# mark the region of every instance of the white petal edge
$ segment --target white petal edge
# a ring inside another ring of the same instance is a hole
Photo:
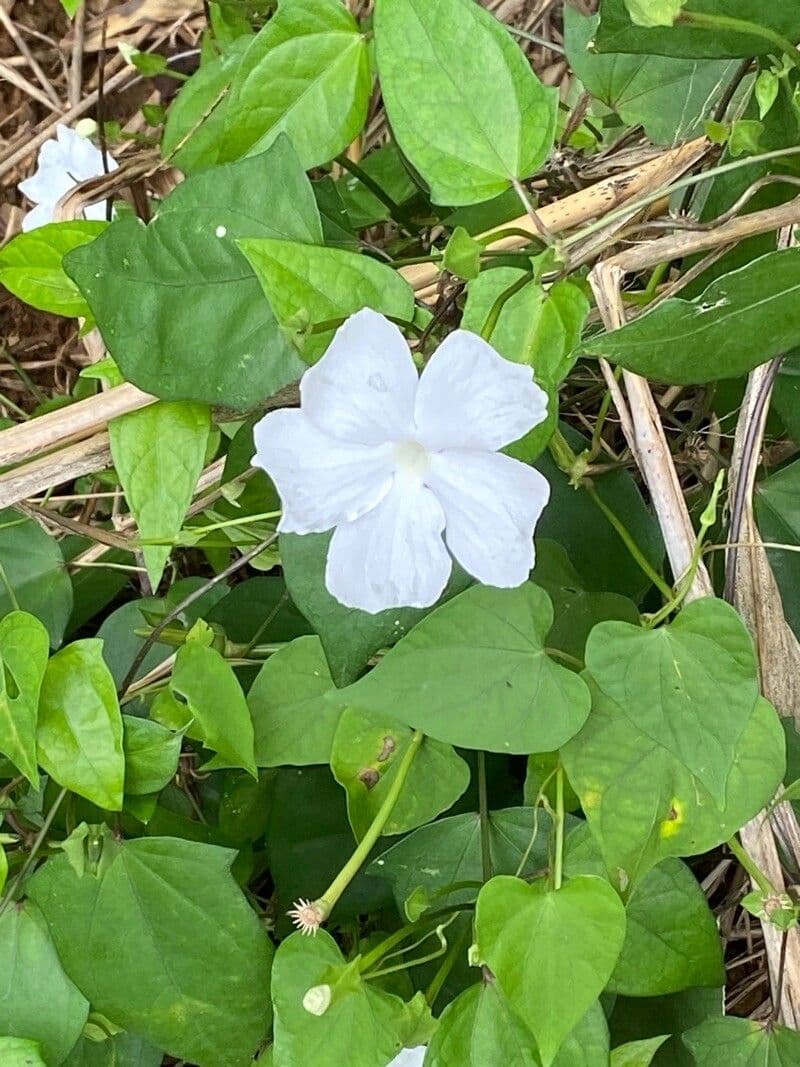
[[[18,188],[31,202],[54,204],[64,195],[75,187],[75,182],[63,167],[51,163],[46,165],[40,165],[34,175],[18,184]]]
[[[29,232],[50,223],[54,221],[54,215],[55,205],[50,203],[42,203],[37,205],[25,214],[22,220],[21,226],[22,232]]]
[[[400,1052],[391,1062],[387,1067],[423,1067],[424,1058],[426,1053],[426,1046],[418,1046],[413,1048],[404,1048]]]
[[[374,614],[391,608],[408,607],[428,607],[439,599],[450,577],[452,562],[442,538],[445,521],[443,510],[433,494],[423,486],[411,487],[397,484],[376,508],[354,522],[338,526],[331,539],[324,582],[332,596],[346,606]]]
[[[449,334],[431,358],[421,376],[415,406],[415,421],[421,440],[429,449],[458,448],[497,450],[518,439],[547,417],[547,394],[534,382],[531,367],[505,360],[489,344],[476,334],[460,329]]]
[[[327,531],[340,523],[355,520],[378,505],[392,487],[393,479],[390,447],[378,448],[346,444],[323,433],[300,411],[283,409],[267,415],[254,426],[255,455],[252,464],[265,470],[274,482],[283,503],[283,514],[278,527],[282,532],[306,533]]]
[[[538,471],[503,454],[460,450],[447,450],[433,456],[426,481],[443,507],[446,518],[445,540],[450,551],[465,570],[483,584],[505,588],[516,587],[527,579],[535,560],[533,535],[536,524],[549,499],[550,485]]]
[[[58,142],[62,150],[64,167],[79,182],[103,175],[105,171],[102,151],[92,141],[66,126],[60,124],[57,130]],[[106,158],[109,172],[116,169],[118,165],[107,151]]]
[[[304,374],[300,386],[302,410],[322,431],[342,440],[371,445],[407,437],[412,428],[414,402],[419,379],[406,341],[396,325],[379,313],[366,308],[348,318],[338,330],[322,358]]]

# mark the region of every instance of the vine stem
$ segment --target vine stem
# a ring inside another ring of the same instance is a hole
[[[778,895],[776,890],[767,877],[755,863],[740,842],[737,836],[733,835],[726,844],[745,871],[765,895],[774,896]]]
[[[383,831],[399,798],[415,758],[424,740],[424,733],[415,730],[408,748],[404,754],[396,774],[376,815],[362,839],[348,861],[321,897],[314,901],[314,905],[321,914],[321,921],[327,919],[339,899],[363,865]]]
[[[787,38],[767,27],[748,21],[729,16],[684,11],[678,17],[675,24],[693,26],[700,28],[712,30],[727,30],[761,38],[773,44],[781,52],[785,53],[796,67],[800,67],[800,54],[793,43]]]
[[[481,330],[480,335],[485,341],[489,342],[505,305],[510,299],[524,288],[533,280],[534,276],[532,272],[523,276],[499,294],[492,306]]]
[[[484,751],[479,751],[477,759],[481,852],[483,881],[488,882],[492,876],[492,866],[487,783],[486,776],[485,755]]]
[[[612,509],[604,502],[593,485],[587,482],[584,487],[591,500],[595,505],[606,517],[625,544],[629,552],[642,571],[668,600],[672,599],[673,593],[671,588],[652,566],[646,558],[628,530]]]
[[[27,857],[21,869],[6,891],[0,903],[0,916],[2,916],[11,902],[17,889],[23,882],[47,836],[57,813],[68,791],[66,788],[62,788],[50,809]]]
[[[559,765],[556,775],[555,841],[555,849],[553,873],[553,884],[556,891],[560,889],[563,881],[564,829],[565,825],[564,790],[564,768]]]

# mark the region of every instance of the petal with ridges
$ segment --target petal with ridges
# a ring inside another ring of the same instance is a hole
[[[392,486],[391,446],[379,448],[341,442],[320,431],[302,411],[285,409],[267,414],[254,428],[256,451],[253,464],[265,470],[274,482],[284,504],[284,512],[278,528],[284,532],[305,533],[326,531],[340,523],[353,521],[379,504]]]
[[[520,438],[547,417],[547,394],[534,383],[531,367],[506,360],[478,335],[464,330],[456,330],[444,340],[432,357],[421,376],[415,406],[415,422],[422,441],[431,449],[457,448],[497,450]]]
[[[300,387],[303,412],[324,432],[342,440],[372,445],[408,436],[412,426],[414,400],[419,379],[407,344],[399,328],[381,314],[365,308],[350,317],[337,331],[324,356],[304,374]]]
[[[533,531],[549,497],[550,488],[547,480],[535,469],[502,454],[461,450],[447,450],[433,456],[426,481],[442,505],[446,518],[445,540],[454,557],[467,572],[484,584],[505,588],[518,586],[525,581],[534,564]]]
[[[337,528],[330,542],[325,581],[328,591],[344,605],[374,614],[387,609],[401,607],[428,607],[439,599],[450,576],[452,562],[441,537],[445,522],[442,509],[434,494],[422,486],[413,487],[408,482],[398,482],[378,507],[356,521]]]

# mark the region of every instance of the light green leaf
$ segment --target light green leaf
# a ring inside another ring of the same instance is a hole
[[[19,607],[35,616],[47,627],[52,647],[59,647],[71,614],[73,605],[73,592],[71,583],[58,542],[44,531],[40,525],[10,508],[0,512],[0,564],[6,580],[0,582],[0,618]],[[13,590],[13,598],[9,595],[8,586]]]
[[[530,582],[520,587],[506,590],[476,586],[436,609],[385,655],[375,669],[345,692],[352,705],[396,717],[431,736],[461,747],[508,753],[525,753],[555,750],[580,729],[588,713],[589,694],[581,678],[548,657],[543,644],[554,617],[548,595]]]
[[[61,4],[68,16],[68,17],[73,18],[81,6],[83,0],[61,0]]]
[[[305,170],[328,162],[341,152],[358,136],[365,122],[373,84],[366,41],[353,17],[339,0],[280,0],[277,11],[250,45],[234,77],[226,113],[220,158],[229,160],[268,147],[282,131],[290,137]]]
[[[226,112],[229,105],[231,83],[246,50],[253,39],[253,34],[237,38],[221,55],[205,59],[201,66],[181,88],[170,108],[162,141],[162,156],[189,175],[218,163],[224,130]]]
[[[157,700],[153,707],[153,717],[174,728],[185,729],[188,736],[200,741],[218,755],[208,765],[215,767],[241,767],[256,777],[257,772],[254,754],[254,735],[252,722],[244,693],[230,665],[214,648],[203,646],[196,642],[188,642],[178,650],[169,689],[186,703],[177,707],[183,711],[183,721],[178,722],[161,715],[162,706]]]
[[[587,674],[593,700],[592,712],[580,733],[562,748],[562,758],[571,784],[579,796],[590,827],[600,847],[614,883],[628,888],[664,857],[696,855],[709,850],[730,837],[771,800],[785,768],[785,741],[777,714],[767,701],[759,699],[737,744],[733,765],[728,779],[725,806],[720,809],[702,785],[674,755],[636,727],[622,710],[601,692]]]
[[[72,643],[52,657],[47,666],[41,690],[38,732],[38,755],[40,766],[61,785],[93,802],[105,810],[118,811],[122,809],[125,766],[122,741],[123,725],[114,681],[102,657],[103,641],[98,639],[84,639]]]
[[[172,541],[179,533],[204,463],[211,424],[209,408],[201,404],[160,402],[111,420],[109,431],[112,457],[130,510],[136,520],[141,540]],[[144,545],[142,550],[152,588],[157,589],[171,551],[171,544]]]
[[[335,733],[330,759],[331,770],[346,792],[349,819],[357,840],[361,840],[384,802],[412,740],[412,731],[390,717],[348,708],[342,713]],[[383,831],[387,835],[404,833],[430,821],[453,805],[469,785],[470,775],[468,766],[450,746],[426,737],[416,754],[400,794]]]
[[[432,1039],[425,1057],[425,1067],[485,1067],[489,1064],[501,1064],[505,1067],[539,1067],[540,1063],[533,1036],[511,1009],[498,984],[492,981],[483,981],[468,988],[446,1007],[440,1018],[439,1026]]]
[[[75,873],[66,856],[48,860],[29,882],[29,894],[44,913],[65,971],[91,1002],[94,1009],[177,1057],[204,1067],[247,1067],[269,1026],[269,986],[272,949],[263,927],[228,871],[235,854],[224,849],[183,840],[155,837],[123,842],[102,876]]]
[[[712,794],[720,808],[725,801],[726,785],[739,742],[759,695],[759,678],[752,638],[737,612],[722,600],[707,596],[686,606],[671,624],[648,630],[622,622],[602,622],[592,632],[586,646],[586,664],[600,690],[618,706],[634,727],[669,752]]]
[[[794,248],[769,253],[716,280],[697,299],[670,298],[651,311],[619,330],[598,337],[586,346],[588,352],[603,356],[631,371],[661,381],[677,384],[692,384],[742,376],[755,367],[800,344],[800,324],[794,312],[800,287],[800,249]]]
[[[485,247],[476,240],[461,226],[457,226],[451,235],[443,254],[442,265],[443,269],[465,280],[475,280],[480,274],[481,268],[480,257]]]
[[[515,1011],[525,1020],[535,1037],[544,1067],[552,1063],[560,1045],[606,986],[622,947],[625,931],[625,910],[617,894],[606,881],[590,876],[575,877],[557,890],[551,890],[543,879],[530,885],[517,878],[498,876],[489,881],[479,893],[475,921],[479,959],[488,964]]]
[[[127,795],[146,795],[160,791],[175,775],[181,750],[182,735],[166,729],[156,722],[123,714],[124,733],[123,744],[125,756],[125,791]]]
[[[311,187],[288,141],[281,139],[267,153],[190,177],[165,200],[153,221],[146,228],[137,218],[115,222],[88,248],[74,250],[64,264],[87,298],[109,351],[128,380],[165,400],[192,400],[246,409],[299,376],[303,368],[285,338],[236,242],[238,238],[271,237],[313,242],[321,240],[321,226]]]
[[[551,1067],[609,1067],[609,1032],[605,1014],[599,1000],[592,1005],[575,1028],[569,1034],[561,1045]]]
[[[42,1058],[40,1045],[34,1041],[23,1038],[9,1037],[0,1037],[0,1055],[4,1067],[48,1067],[46,1061]]]
[[[677,859],[667,859],[649,871],[635,887],[626,904],[626,933],[623,948],[609,984],[609,991],[628,996],[658,996],[694,987],[717,987],[723,984],[725,976],[720,939],[715,920],[700,886],[689,868]]]
[[[65,316],[87,316],[89,312],[84,299],[74,281],[65,273],[62,263],[64,255],[73,249],[91,242],[106,229],[108,223],[93,221],[66,221],[46,225],[19,235],[0,250],[0,283],[21,300],[37,309]]]
[[[402,915],[405,903],[415,890],[421,890],[427,899],[435,899],[437,908],[475,900],[482,877],[480,816],[476,812],[444,818],[418,829],[380,855],[369,867],[369,873],[390,879],[398,909]],[[489,811],[488,829],[489,847],[493,872],[513,875],[522,865],[521,874],[529,878],[549,864],[548,839],[552,826],[550,816],[544,811],[521,807]],[[437,895],[448,887],[465,882],[476,883],[474,887],[465,886]]]
[[[8,757],[19,771],[23,773],[36,789],[39,783],[36,743],[39,697],[49,653],[49,639],[46,629],[33,615],[20,611],[13,611],[0,621],[0,753]]]
[[[527,60],[502,24],[472,0],[378,0],[375,12],[376,56],[384,102],[394,135],[406,156],[429,184],[434,203],[460,205],[482,202],[502,193],[514,179],[528,178],[543,164],[553,144],[558,93],[540,83]]]
[[[287,586],[294,602],[319,636],[329,665],[332,678],[337,687],[347,685],[358,677],[374,653],[395,643],[428,613],[430,609],[400,608],[373,614],[345,607],[332,597],[325,585],[324,577],[330,533],[303,535],[283,534],[280,539],[280,554]],[[442,599],[448,599],[465,588],[471,581],[460,568],[455,567]]]
[[[632,22],[639,26],[651,27],[664,26],[672,26],[688,0],[624,0]]]
[[[255,238],[237,242],[254,271],[278,320],[283,326],[297,330],[302,357],[311,364],[321,357],[333,337],[333,330],[302,336],[305,327],[347,317],[365,307],[370,307],[388,316],[405,321],[413,319],[414,293],[406,280],[387,265],[367,256],[345,250],[286,241]]]
[[[763,36],[720,27],[698,27],[680,24],[669,28],[638,26],[632,20],[625,4],[631,0],[603,0],[597,43],[598,50],[604,52],[627,52],[692,57],[747,57],[774,53],[775,42]],[[794,5],[777,4],[765,6],[761,0],[686,0],[682,5],[683,11],[726,16],[763,26],[795,41],[800,35],[800,15]],[[640,10],[651,7],[649,0],[637,0]],[[656,0],[661,4],[675,4],[678,0]]]
[[[629,125],[642,124],[651,140],[669,145],[702,133],[703,122],[713,111],[715,103],[735,74],[736,63],[728,61],[677,59],[655,55],[635,56],[596,53],[592,46],[597,31],[598,17],[587,17],[569,5],[564,8],[565,28],[565,44],[570,66],[587,90],[597,99],[615,111]]]
[[[727,1017],[707,1020],[683,1035],[684,1044],[691,1050],[696,1067],[790,1067],[800,1061],[800,1032],[772,1024],[765,1025],[745,1018]]]
[[[357,969],[357,961],[346,963],[334,939],[322,929],[312,940],[295,933],[281,943],[275,956],[272,978],[272,993],[275,1019],[274,1028],[274,1067],[306,1067],[313,1063],[323,1067],[384,1067],[399,1051],[402,1045],[397,1032],[405,1006],[400,999],[361,979]],[[304,1004],[308,991],[326,985],[330,996],[329,1006],[320,1014],[313,1014]]]
[[[774,71],[765,69],[760,71],[756,80],[754,91],[759,110],[759,119],[763,120],[769,112],[776,101],[780,87],[780,79]]]
[[[614,1049],[611,1054],[610,1067],[649,1067],[658,1051],[669,1038],[669,1034],[627,1043]]]
[[[262,768],[286,765],[308,765],[328,763],[341,709],[324,697],[335,688],[319,638],[303,635],[267,659],[248,692],[247,701],[254,727],[256,764]]]
[[[38,909],[29,900],[7,908],[0,917],[0,1033],[19,1038],[24,1036],[38,1043],[47,1063],[54,1067],[64,1061],[80,1035],[89,1013],[89,1003],[63,971],[46,925]],[[0,1044],[0,1062],[6,1067],[7,1061]]]

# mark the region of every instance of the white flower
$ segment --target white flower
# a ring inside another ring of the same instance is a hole
[[[422,1067],[426,1051],[426,1046],[419,1046],[409,1049],[402,1049],[400,1053],[392,1060],[388,1067]]]
[[[255,426],[256,464],[271,476],[284,504],[279,530],[302,534],[333,530],[324,578],[329,591],[341,604],[373,613],[401,606],[425,607],[437,602],[453,569],[451,554],[469,574],[488,586],[516,587],[526,580],[534,562],[533,530],[549,496],[549,484],[535,469],[498,452],[547,418],[547,395],[534,383],[531,368],[504,360],[484,339],[459,329],[444,339],[419,378],[408,347],[399,329],[379,313],[364,308],[341,325],[323,358],[303,375],[300,385],[301,409],[271,412]]]
[[[56,137],[45,142],[40,149],[36,172],[29,178],[19,184],[18,189],[37,206],[27,213],[22,222],[22,231],[29,231],[54,221],[54,213],[57,202],[74,187],[84,181],[101,176],[105,173],[101,151],[89,140],[65,125],[58,124]],[[99,221],[106,219],[106,204],[103,202],[86,208],[84,214],[86,218]],[[108,167],[110,171],[116,169],[118,164],[108,155]]]

